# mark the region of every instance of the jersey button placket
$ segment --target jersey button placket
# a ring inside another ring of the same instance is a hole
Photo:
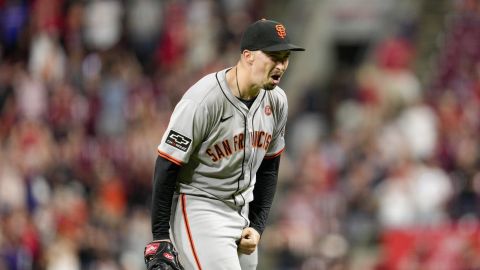
[[[248,145],[247,149],[249,149],[249,154],[247,157],[247,165],[245,171],[245,187],[243,188],[247,188],[247,185],[249,185],[251,176],[252,158],[256,155],[254,155],[255,149],[252,145],[252,143],[254,128],[252,119],[253,119],[252,113],[247,114],[247,125],[249,133],[247,137],[249,141],[247,145]]]
[[[251,114],[247,114],[247,124],[246,122],[247,130],[248,134],[246,134],[246,140],[245,144],[246,152],[245,161],[246,159],[246,164],[244,174],[244,181],[245,179],[244,185],[247,185],[250,181],[250,166],[251,158],[253,150],[251,146],[251,135],[253,131]]]

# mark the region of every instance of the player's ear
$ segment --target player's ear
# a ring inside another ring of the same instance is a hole
[[[253,63],[255,56],[254,52],[249,50],[244,50],[242,53],[243,56],[247,64],[248,63],[249,65],[253,64]]]

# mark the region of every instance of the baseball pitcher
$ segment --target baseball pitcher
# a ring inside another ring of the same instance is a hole
[[[235,66],[207,75],[190,87],[174,109],[168,126],[159,145],[154,174],[152,212],[152,225],[153,241],[146,246],[144,254],[148,269],[257,269],[257,247],[265,225],[274,196],[281,154],[285,147],[284,136],[288,110],[286,94],[278,85],[288,66],[291,51],[305,51],[301,47],[291,44],[284,25],[275,21],[262,19],[250,25],[242,36],[240,58]]]

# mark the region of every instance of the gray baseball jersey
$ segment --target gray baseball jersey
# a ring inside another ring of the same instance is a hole
[[[278,156],[285,148],[284,132],[287,119],[288,108],[286,94],[278,86],[272,90],[261,90],[250,109],[233,95],[226,82],[226,74],[228,68],[219,72],[210,74],[204,77],[191,87],[184,95],[175,108],[168,126],[158,147],[159,155],[178,165],[182,165],[179,175],[180,193],[204,196],[218,199],[242,206],[253,200],[253,188],[256,181],[256,173],[263,159]]]

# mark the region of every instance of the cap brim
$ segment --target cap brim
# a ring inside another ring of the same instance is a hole
[[[278,44],[264,48],[261,49],[261,51],[271,52],[276,51],[305,51],[305,49],[299,46],[293,44],[287,43],[283,44]]]

